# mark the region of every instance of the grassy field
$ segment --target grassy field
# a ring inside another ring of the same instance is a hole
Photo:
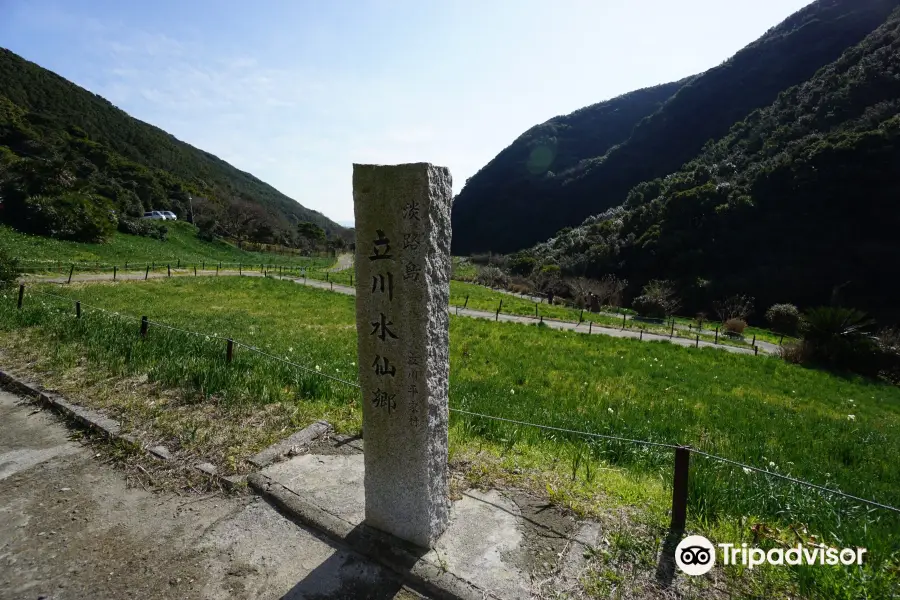
[[[0,343],[4,360],[27,364],[64,391],[92,390],[83,396],[137,428],[149,423],[168,442],[236,470],[249,454],[316,418],[327,418],[344,431],[357,432],[361,424],[357,390],[320,374],[356,382],[354,298],[276,280],[202,277],[133,283],[78,285],[41,289],[82,301],[84,317],[76,321],[71,301],[28,294],[24,310],[17,312],[11,292],[0,298]],[[789,365],[778,360],[551,330],[543,327],[455,318],[451,319],[451,407],[555,427],[684,445],[897,506],[900,502],[900,388]],[[689,527],[719,541],[753,541],[754,531],[768,532],[760,544],[793,543],[806,531],[835,546],[866,546],[870,560],[862,569],[811,567],[761,568],[749,574],[730,567],[724,573],[743,593],[775,598],[886,598],[897,590],[900,567],[900,521],[896,516],[695,455],[691,466]],[[651,532],[647,548],[663,539],[671,491],[672,452],[668,449],[594,439],[452,414],[451,458],[476,483],[504,482],[541,488],[554,500],[585,514],[599,515],[622,509]],[[233,365],[224,364],[225,343],[214,336],[230,337],[307,368],[308,372],[238,347]],[[146,341],[137,336],[139,316],[206,334],[198,337],[152,325]],[[595,571],[599,582],[618,576],[609,564]]]
[[[56,271],[57,261],[62,269],[73,263],[89,266],[106,266],[143,263],[174,264],[179,260],[184,264],[206,262],[258,264],[264,262],[269,264],[304,265],[324,267],[335,262],[330,258],[307,258],[294,256],[244,251],[222,241],[206,242],[198,239],[194,226],[185,222],[167,223],[169,229],[168,240],[162,241],[146,237],[129,235],[116,232],[108,242],[100,244],[79,243],[20,233],[6,226],[0,226],[0,244],[11,256],[20,260],[26,268],[34,268],[43,266]]]
[[[673,331],[669,326],[635,320],[630,315],[626,318],[606,313],[600,314],[555,304],[537,303],[531,300],[478,285],[454,280],[450,284],[451,293],[450,300],[451,306],[494,312],[500,307],[503,314],[508,314],[573,322],[592,322],[596,325],[615,328],[642,329],[646,332],[667,336],[672,335],[687,339],[695,339],[699,335],[700,341],[715,342],[723,345],[742,346],[746,347],[750,344],[749,340],[730,339],[723,335],[717,337],[704,325],[704,333],[686,330],[689,320],[677,321],[684,329],[676,327]],[[779,338],[770,332],[766,332],[767,336],[762,335],[758,338],[771,337],[777,342]]]

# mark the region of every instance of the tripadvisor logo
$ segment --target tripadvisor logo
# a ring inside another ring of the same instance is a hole
[[[742,565],[750,569],[764,564],[777,565],[859,565],[863,564],[863,555],[868,551],[863,548],[848,548],[840,549],[828,547],[808,547],[801,544],[788,548],[774,548],[767,551],[760,548],[751,548],[745,543],[739,546],[729,543],[722,543],[717,545],[721,550],[722,564],[727,565]],[[675,552],[675,562],[682,571],[691,576],[702,575],[710,571],[716,562],[716,551],[714,545],[704,536],[690,536],[679,542]]]

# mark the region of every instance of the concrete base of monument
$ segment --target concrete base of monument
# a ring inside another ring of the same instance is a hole
[[[573,518],[531,497],[513,492],[468,490],[452,503],[450,524],[433,550],[421,549],[364,525],[363,456],[346,445],[338,451],[325,450],[329,454],[306,454],[269,467],[247,478],[250,485],[295,521],[318,530],[398,572],[413,589],[434,597],[461,599],[521,599],[541,596],[550,592],[575,591],[584,565],[585,548],[598,544],[600,531],[595,523],[579,523]]]

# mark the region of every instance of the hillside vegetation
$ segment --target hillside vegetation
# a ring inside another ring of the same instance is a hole
[[[184,264],[194,264],[203,262],[242,263],[249,265],[261,263],[324,266],[330,266],[335,260],[330,257],[315,258],[246,251],[220,240],[205,241],[198,238],[197,230],[193,225],[183,222],[168,223],[166,240],[114,232],[105,243],[87,243],[53,239],[48,237],[22,233],[5,226],[0,226],[0,247],[11,257],[17,259],[22,267],[30,271],[44,267],[55,271],[57,264],[64,269],[71,264],[98,263],[102,266],[117,265],[121,270],[126,263],[134,265],[151,262],[163,265],[180,261]]]
[[[859,307],[890,321],[900,318],[893,293],[899,274],[897,235],[900,219],[896,206],[900,191],[897,169],[900,158],[900,10],[864,40],[806,82],[782,92],[773,104],[748,116],[679,171],[632,188],[625,203],[528,251],[542,261],[558,263],[565,271],[595,275],[611,272],[624,273],[635,286],[655,276],[678,280],[688,308],[704,309],[711,299],[731,293],[753,293],[760,308],[781,300],[807,306],[834,301]]]
[[[267,184],[208,153],[180,141],[160,129],[133,118],[104,99],[25,59],[0,47],[0,194],[3,220],[23,230],[49,234],[59,238],[95,241],[106,238],[120,219],[140,216],[144,211],[157,209],[172,210],[183,219],[193,211],[194,221],[213,233],[237,239],[298,245],[297,222],[313,222],[331,236],[347,231],[318,212],[305,208]]]
[[[802,83],[876,29],[899,3],[895,0],[819,0],[795,14],[719,66],[688,80],[656,110],[641,119],[638,111],[625,111],[614,138],[636,118],[640,121],[611,147],[578,147],[578,157],[567,156],[558,164],[551,160],[539,171],[527,159],[530,147],[556,148],[559,136],[552,127],[526,133],[472,178],[457,197],[453,210],[454,254],[467,254],[479,251],[512,252],[545,240],[563,227],[579,225],[585,218],[623,203],[634,185],[670,174],[697,155],[708,141],[726,135],[731,127],[755,110],[771,104],[786,89]],[[566,136],[603,136],[612,128],[609,120],[588,120],[572,126],[584,128],[584,132],[566,132]]]

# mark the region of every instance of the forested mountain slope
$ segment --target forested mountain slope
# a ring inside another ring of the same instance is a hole
[[[707,308],[711,300],[734,292],[756,295],[758,311],[779,300],[809,306],[835,301],[867,310],[885,320],[900,321],[900,306],[897,302],[900,274],[900,9],[896,10],[881,27],[806,82],[782,92],[773,104],[746,117],[679,171],[632,188],[625,204],[528,251],[573,273],[598,275],[613,271],[628,277],[634,288],[651,278],[676,279],[690,309]]]
[[[49,202],[71,191],[89,195],[104,210],[110,208],[135,216],[148,209],[172,209],[183,216],[189,212],[188,194],[201,198],[193,208],[229,227],[232,235],[268,241],[288,242],[298,221],[312,221],[333,235],[345,230],[320,213],[304,207],[257,178],[204,151],[182,142],[160,129],[132,117],[100,97],[31,62],[0,47],[0,168],[6,173],[7,195],[17,192],[32,196],[46,196]],[[54,179],[56,186],[43,184]]]
[[[471,179],[458,196],[453,207],[454,253],[462,254],[490,250],[497,252],[514,251],[544,240],[565,226],[574,226],[590,215],[623,203],[630,189],[641,182],[670,173],[698,154],[708,140],[722,138],[734,123],[775,100],[780,92],[809,78],[883,23],[899,0],[818,0],[781,23],[723,64],[689,80],[656,111],[639,122],[628,137],[602,153],[581,155],[575,165],[549,163],[543,172],[530,171],[527,161],[518,161],[516,177],[508,176],[509,166],[501,170],[494,160]],[[606,123],[585,124],[598,136]],[[543,143],[554,144],[549,134]]]

